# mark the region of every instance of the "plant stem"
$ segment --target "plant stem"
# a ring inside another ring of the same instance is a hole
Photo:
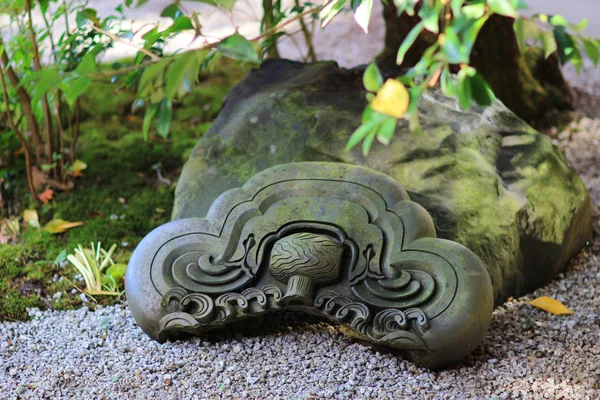
[[[39,132],[39,126],[32,108],[31,99],[28,93],[20,84],[20,82],[16,74],[10,65],[9,58],[6,51],[2,37],[0,35],[0,46],[4,46],[5,50],[0,57],[0,66],[3,67],[10,83],[16,92],[16,94],[19,99],[21,107],[27,121],[27,127],[31,135],[31,140],[36,152],[36,159],[39,160],[41,156],[41,152],[40,150],[43,145],[43,141]]]
[[[7,120],[11,129],[12,129],[19,138],[23,150],[25,155],[26,168],[26,172],[29,189],[35,202],[37,203],[38,199],[33,183],[31,167],[31,160],[29,147],[26,140],[24,136],[18,129],[14,122],[12,115],[9,109],[9,100],[7,87],[5,81],[4,69],[0,64],[0,79],[2,87],[2,91],[4,100],[7,110],[6,109]]]
[[[157,61],[161,59],[161,57],[142,47],[137,46],[130,41],[121,38],[92,24],[92,29],[96,31],[109,37],[110,39],[127,44],[137,49],[138,51],[151,58],[152,60]]]
[[[310,62],[316,62],[316,55],[314,49],[311,33],[308,29],[306,25],[303,16],[299,21],[303,34],[306,44],[308,52],[307,57]],[[295,0],[296,7],[300,7],[300,0]]]
[[[42,70],[40,54],[34,27],[33,28],[32,13],[31,0],[25,0],[28,18],[28,25],[33,53],[33,59],[36,72]],[[52,162],[53,146],[53,140],[52,123],[49,105],[47,95],[42,96],[42,105],[44,117],[45,129],[47,136],[47,153],[48,161]],[[57,178],[57,173],[56,168],[53,168],[54,177]]]
[[[273,27],[274,16],[273,13],[273,0],[263,0],[262,3],[264,14],[261,26],[262,30],[271,30]],[[276,42],[274,42],[272,46],[268,50],[268,56],[271,58],[280,58]]]

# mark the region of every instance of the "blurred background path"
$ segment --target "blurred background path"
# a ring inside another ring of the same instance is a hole
[[[373,10],[369,34],[365,35],[353,20],[352,13],[348,12],[338,16],[322,31],[316,30],[314,43],[318,58],[336,60],[341,66],[350,67],[368,62],[382,50],[384,30],[381,2],[376,1]],[[588,18],[589,22],[584,34],[600,38],[600,0],[526,0],[530,7],[525,13],[530,14],[542,12],[549,14],[557,13],[563,15],[572,23],[578,22],[583,18]],[[224,37],[234,32],[235,28],[230,19],[214,8],[196,1],[182,1],[187,10],[200,12],[204,35],[218,38]],[[262,0],[238,0],[233,13],[233,20],[243,35],[258,36]],[[150,0],[143,7],[125,9],[125,14],[128,20],[125,24],[132,27],[134,31],[146,24],[161,21],[159,14],[172,0]],[[284,39],[280,45],[280,52],[283,58],[299,59],[305,51],[304,43],[299,34],[296,40]],[[98,10],[100,17],[115,14],[114,8],[120,4],[122,0],[91,0],[88,5]],[[200,40],[192,42],[193,36],[182,34],[168,46],[167,51],[173,51],[183,48],[199,47],[203,44]],[[106,60],[112,60],[135,54],[135,48],[124,43],[120,43],[107,53]],[[6,25],[8,19],[0,17],[0,27]],[[283,0],[284,4],[293,4],[293,0]],[[291,30],[297,29],[291,24]],[[167,20],[161,20],[166,24]]]

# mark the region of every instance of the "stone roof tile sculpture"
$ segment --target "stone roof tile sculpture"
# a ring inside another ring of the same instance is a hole
[[[410,200],[406,191],[387,175],[367,168],[341,163],[306,162],[281,165],[265,170],[252,178],[241,188],[228,191],[215,200],[206,217],[175,220],[154,230],[140,244],[131,258],[126,277],[126,293],[133,316],[142,329],[154,339],[161,341],[184,334],[199,334],[231,323],[274,310],[293,309],[324,316],[351,329],[356,337],[402,350],[405,356],[423,366],[435,368],[460,360],[481,342],[489,326],[493,307],[493,291],[488,272],[478,257],[467,248],[455,242],[437,238],[431,217],[421,206]]]

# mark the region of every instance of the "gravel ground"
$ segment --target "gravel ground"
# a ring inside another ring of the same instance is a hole
[[[527,296],[509,301],[496,309],[490,330],[484,342],[464,361],[445,370],[434,372],[419,368],[391,353],[347,339],[336,327],[308,317],[299,321],[291,314],[279,314],[266,321],[261,328],[242,335],[224,334],[160,345],[147,338],[135,324],[126,306],[109,307],[91,313],[87,308],[69,312],[31,311],[32,322],[0,322],[0,399],[171,399],[214,398],[304,399],[308,398],[447,399],[479,398],[484,399],[600,399],[600,217],[596,206],[594,239],[551,284]],[[591,191],[594,204],[600,205],[600,118],[581,117],[553,137]],[[579,91],[598,101],[600,70],[588,67],[579,78],[567,70],[567,76]],[[568,316],[555,316],[531,307],[527,302],[542,295],[558,298],[576,313]]]

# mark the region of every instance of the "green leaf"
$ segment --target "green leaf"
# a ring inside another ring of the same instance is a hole
[[[412,46],[419,35],[424,29],[424,25],[422,21],[414,26],[412,30],[408,34],[403,41],[399,48],[396,61],[397,65],[401,65],[408,50]]]
[[[372,92],[377,92],[382,85],[384,81],[382,76],[377,66],[373,60],[366,69],[363,76],[363,81],[364,87],[368,90]]]
[[[238,33],[236,33],[222,40],[216,47],[222,54],[230,58],[256,63],[260,63],[260,60],[256,51],[252,43]]]
[[[484,15],[485,11],[486,4],[485,1],[480,1],[480,2],[467,5],[463,6],[461,11],[467,18],[476,20],[480,18]]]
[[[160,81],[163,77],[165,71],[168,65],[173,59],[167,58],[163,58],[158,62],[151,64],[145,68],[139,80],[137,96],[139,98],[143,98],[150,95],[152,93],[155,80],[156,81]]]
[[[472,95],[473,99],[481,106],[490,106],[495,97],[491,88],[480,73],[476,72],[473,76],[469,76],[470,83]]]
[[[518,18],[518,14],[515,7],[510,0],[488,0],[488,6],[491,13],[499,14],[507,17]]]
[[[565,17],[564,17],[560,15],[553,15],[550,19],[550,23],[554,26],[568,27],[568,22]]]
[[[367,157],[371,146],[374,139],[375,138],[378,127],[379,126],[375,126],[371,130],[366,137],[363,142],[362,152],[364,157]]]
[[[419,0],[393,0],[395,7],[396,5],[397,11],[397,15],[401,15],[404,11],[405,12],[410,16],[414,16],[415,12],[414,11],[416,6],[419,2]]]
[[[349,139],[346,147],[346,151],[348,151],[355,146],[369,134],[369,133],[381,122],[375,119],[372,119],[360,125],[353,133]]]
[[[373,4],[373,0],[360,0],[359,4],[354,10],[354,18],[358,25],[362,28],[365,33],[368,33],[368,27],[370,20],[371,12]]]
[[[479,32],[483,26],[487,21],[489,17],[486,15],[474,21],[465,28],[463,35],[463,48],[461,52],[468,59],[470,55],[473,46],[474,46],[477,36]]]
[[[458,36],[455,31],[451,27],[447,27],[445,31],[441,46],[446,61],[451,64],[455,64],[468,63],[468,54],[464,54],[467,48],[463,46]]]
[[[574,25],[570,25],[572,29],[573,29],[578,32],[582,32],[588,25],[588,20],[589,19],[585,18],[578,23]]]
[[[88,22],[90,22],[95,25],[100,23],[98,22],[100,22],[98,18],[97,17],[97,11],[93,9],[89,8],[87,8],[77,12],[76,17],[76,23],[78,27],[82,27],[84,25]]]
[[[122,281],[124,276],[125,276],[127,266],[126,264],[116,263],[118,264],[114,264],[107,268],[105,275],[113,279],[116,283],[120,284]]]
[[[436,1],[433,7],[429,6],[429,2],[423,2],[420,10],[419,15],[423,23],[424,28],[429,31],[436,34],[439,32],[439,24],[440,12],[443,6],[440,2]]]
[[[451,97],[457,97],[457,94],[454,81],[450,72],[447,65],[446,65],[443,70],[440,77],[440,81],[442,90],[445,95]]]
[[[88,75],[92,74],[96,72],[96,68],[95,57],[93,53],[87,53],[82,59],[76,68],[76,72],[81,76]]]
[[[381,126],[377,134],[377,140],[384,145],[388,145],[392,138],[395,131],[396,126],[397,122],[397,118],[389,117],[381,124]]]
[[[66,90],[64,90],[64,96],[65,100],[71,109],[72,109],[76,101],[89,87],[93,81],[92,78],[86,77],[88,76],[83,76],[72,81],[68,83]]]
[[[178,18],[183,15],[178,4],[177,3],[173,3],[164,8],[160,15],[162,17],[167,17],[173,19],[171,20],[175,20]]]
[[[516,18],[513,26],[516,38],[519,48],[522,54],[526,49],[526,45],[525,40],[526,40],[525,33],[524,19],[520,18]]]
[[[157,116],[158,120],[156,126],[157,131],[165,140],[167,137],[169,132],[172,116],[172,103],[170,99],[165,98],[159,103],[158,108]]]
[[[577,43],[576,43],[571,56],[569,60],[573,65],[575,68],[578,74],[581,70],[583,64],[583,60],[579,49]]]
[[[590,38],[583,38],[583,45],[586,53],[595,66],[597,66],[600,59],[600,41]]]
[[[319,18],[321,21],[321,27],[323,28],[343,9],[346,4],[348,0],[337,0],[336,2],[332,2],[321,10],[319,14]]]
[[[567,33],[565,27],[561,26],[557,26],[553,29],[555,40],[557,44],[557,50],[562,64],[564,64],[570,60],[575,50],[575,43],[571,36]]]
[[[40,165],[41,170],[46,171],[47,171],[51,170],[57,166],[57,163],[53,163],[51,164],[44,164]]]
[[[185,16],[181,16],[175,20],[172,25],[168,27],[168,32],[174,33],[190,29],[194,29],[193,23],[191,22],[190,18],[189,18]]]
[[[553,53],[557,50],[557,44],[555,38],[554,33],[550,31],[547,31],[542,33],[540,37],[542,45],[544,50],[545,56],[545,58],[547,58]]]
[[[49,4],[49,0],[41,0],[39,1],[40,7],[40,11],[41,9],[42,14],[44,14],[47,12]]]
[[[148,140],[148,135],[152,120],[153,120],[158,110],[158,104],[153,104],[147,108],[144,116],[143,123],[143,134],[144,140]]]
[[[471,86],[471,81],[465,69],[461,69],[458,74],[457,92],[459,103],[462,109],[467,110],[471,108],[472,93]]]
[[[39,75],[36,75],[36,79],[31,90],[32,90],[32,104],[38,104],[42,99],[42,97],[52,90],[56,88],[61,81],[61,77],[58,71],[52,68],[42,69],[44,70],[39,71]]]
[[[165,91],[166,95],[169,99],[173,99],[176,94],[180,91],[189,92],[192,86],[197,80],[201,62],[200,55],[195,51],[189,51],[176,57],[176,58],[170,65],[165,76]]]

